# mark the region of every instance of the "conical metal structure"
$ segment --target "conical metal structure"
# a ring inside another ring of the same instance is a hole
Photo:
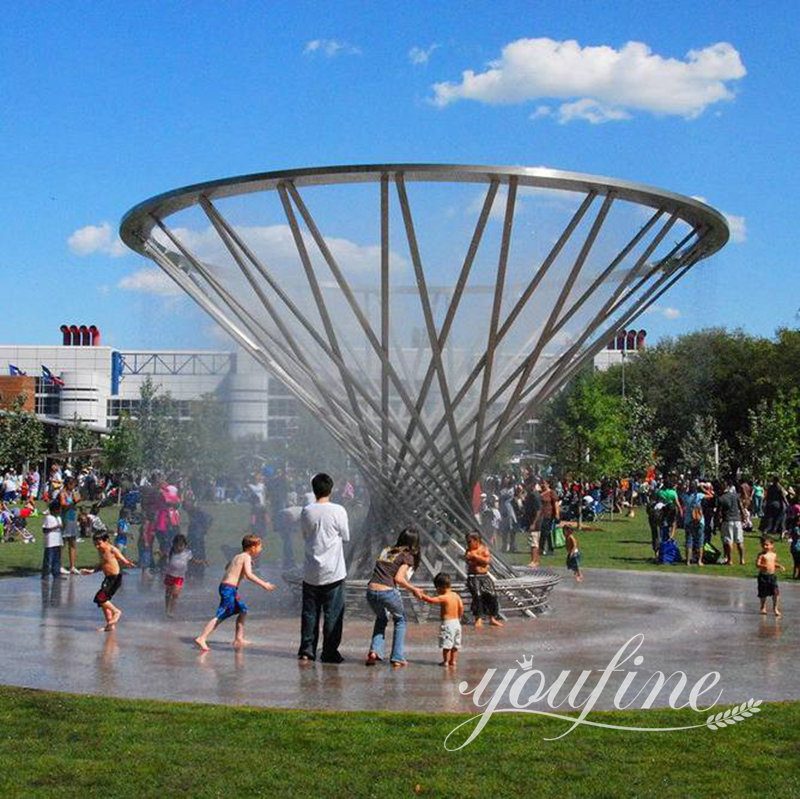
[[[409,520],[421,523],[427,534],[423,563],[431,574],[444,565],[462,574],[462,533],[475,526],[470,493],[503,441],[617,332],[656,301],[696,263],[724,246],[729,231],[722,215],[697,200],[635,184],[548,169],[429,165],[379,165],[318,168],[258,174],[196,185],[157,196],[133,208],[122,221],[121,236],[128,246],[152,259],[262,365],[281,380],[361,466],[373,500],[368,531],[352,552],[353,571],[365,576],[380,545]],[[514,572],[496,557],[496,574],[514,580]]]

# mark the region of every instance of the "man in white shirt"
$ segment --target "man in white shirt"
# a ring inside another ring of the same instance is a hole
[[[312,478],[312,488],[316,501],[304,507],[301,514],[301,523],[305,552],[302,594],[301,638],[298,658],[303,661],[315,661],[319,634],[320,615],[323,615],[323,637],[321,661],[327,663],[340,663],[343,659],[338,651],[343,628],[346,568],[342,543],[349,540],[348,516],[344,507],[329,501],[334,482],[328,474],[320,473]]]

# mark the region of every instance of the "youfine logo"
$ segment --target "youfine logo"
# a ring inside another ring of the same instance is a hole
[[[668,690],[667,704],[674,709],[690,709],[698,713],[707,713],[719,704],[723,690],[717,687],[721,679],[720,672],[710,671],[691,683],[685,672],[677,671],[667,676],[662,671],[654,671],[648,675],[638,670],[645,660],[639,652],[644,643],[644,634],[639,634],[632,637],[621,646],[602,671],[584,670],[574,676],[571,670],[562,670],[550,683],[542,671],[533,667],[533,657],[524,656],[516,668],[508,668],[497,683],[498,668],[487,669],[478,684],[471,688],[465,680],[459,684],[460,694],[472,697],[472,703],[483,711],[456,726],[445,738],[444,745],[448,751],[456,751],[467,746],[478,737],[493,715],[499,713],[529,713],[560,720],[569,726],[558,735],[543,740],[555,740],[565,737],[581,725],[637,732],[672,732],[704,728],[715,731],[740,722],[760,712],[761,700],[752,699],[726,710],[711,714],[701,723],[675,727],[641,727],[612,724],[588,718],[606,692],[614,691],[613,706],[616,710],[649,709]],[[609,687],[612,676],[624,674],[616,689]],[[595,674],[599,675],[592,688],[586,687]],[[568,711],[579,711],[578,715],[568,715]],[[622,668],[626,663],[636,668]]]

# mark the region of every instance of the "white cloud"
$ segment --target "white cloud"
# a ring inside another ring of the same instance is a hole
[[[414,46],[409,50],[408,55],[410,62],[414,65],[426,65],[429,61],[431,55],[440,46],[437,44],[432,44],[428,49],[423,49],[417,46]]]
[[[174,297],[183,295],[183,291],[158,267],[146,267],[122,278],[117,285],[124,290]]]
[[[656,114],[675,115],[690,119],[699,116],[709,105],[734,98],[728,82],[742,78],[746,73],[738,51],[728,43],[720,42],[699,50],[690,50],[684,60],[661,57],[642,42],[629,42],[618,50],[608,46],[582,46],[574,40],[556,41],[546,38],[518,40],[505,45],[500,58],[490,63],[484,73],[465,70],[459,83],[445,82],[433,84],[434,104],[441,107],[465,98],[489,104],[517,104],[544,98],[570,101],[560,107],[558,119],[563,122],[581,118],[596,122],[629,118],[631,111],[644,111]]]
[[[552,110],[550,106],[544,105],[539,105],[535,110],[529,117],[532,120],[552,115]]]
[[[124,244],[114,231],[109,222],[104,222],[99,225],[88,225],[73,232],[69,237],[67,241],[70,250],[77,255],[82,256],[98,253],[118,257],[126,255],[128,251]]]
[[[746,221],[745,217],[727,213],[723,211],[723,213],[729,226],[732,243],[744,243],[747,239]]]
[[[329,58],[339,55],[361,55],[361,49],[346,42],[342,42],[332,39],[315,39],[306,43],[303,52],[304,55],[311,55],[316,53],[320,53]]]
[[[605,122],[629,119],[631,114],[621,109],[610,107],[591,99],[584,98],[575,102],[562,104],[558,110],[558,120],[560,124],[565,124],[576,119],[582,119],[593,124],[600,124]]]
[[[645,315],[650,314],[657,314],[668,320],[674,320],[681,317],[682,315],[681,311],[675,307],[654,305],[645,311]]]
[[[280,271],[286,271],[289,267],[299,276],[302,272],[296,245],[289,225],[278,224],[266,226],[235,226],[237,232],[258,257],[262,258],[266,264]],[[346,238],[325,237],[325,241],[340,268],[347,274],[374,272],[380,269],[381,245],[361,245]],[[184,246],[200,260],[218,264],[227,264],[231,262],[230,254],[211,225],[199,230],[178,227],[172,232]],[[311,233],[303,231],[303,239],[315,268],[321,269],[323,274],[330,275]],[[390,269],[397,271],[407,270],[409,265],[406,259],[394,252],[390,252]],[[158,229],[154,229],[154,237],[171,251],[176,248]]]
[[[724,211],[720,211],[725,218],[728,224],[730,232],[730,239],[731,243],[737,244],[746,242],[747,238],[746,220],[745,217],[728,213]],[[709,204],[705,197],[697,195],[692,195],[692,199],[694,199],[705,204]]]

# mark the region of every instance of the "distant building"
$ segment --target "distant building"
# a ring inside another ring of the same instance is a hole
[[[179,414],[184,417],[190,416],[191,402],[209,394],[215,395],[226,410],[229,429],[234,438],[255,437],[265,439],[286,437],[297,414],[297,403],[280,381],[270,376],[248,355],[241,351],[159,350],[119,350],[100,344],[100,331],[93,327],[64,325],[62,345],[0,345],[0,370],[5,373],[0,379],[0,407],[9,407],[19,394],[27,395],[26,407],[45,421],[71,422],[76,420],[106,428],[114,427],[124,411],[135,417],[139,406],[141,386],[149,377],[160,393],[169,393],[178,404]]]
[[[595,355],[593,362],[595,370],[605,371],[612,366],[621,364],[627,359],[638,356],[638,353],[646,347],[647,330],[622,330],[610,341],[605,349]]]

